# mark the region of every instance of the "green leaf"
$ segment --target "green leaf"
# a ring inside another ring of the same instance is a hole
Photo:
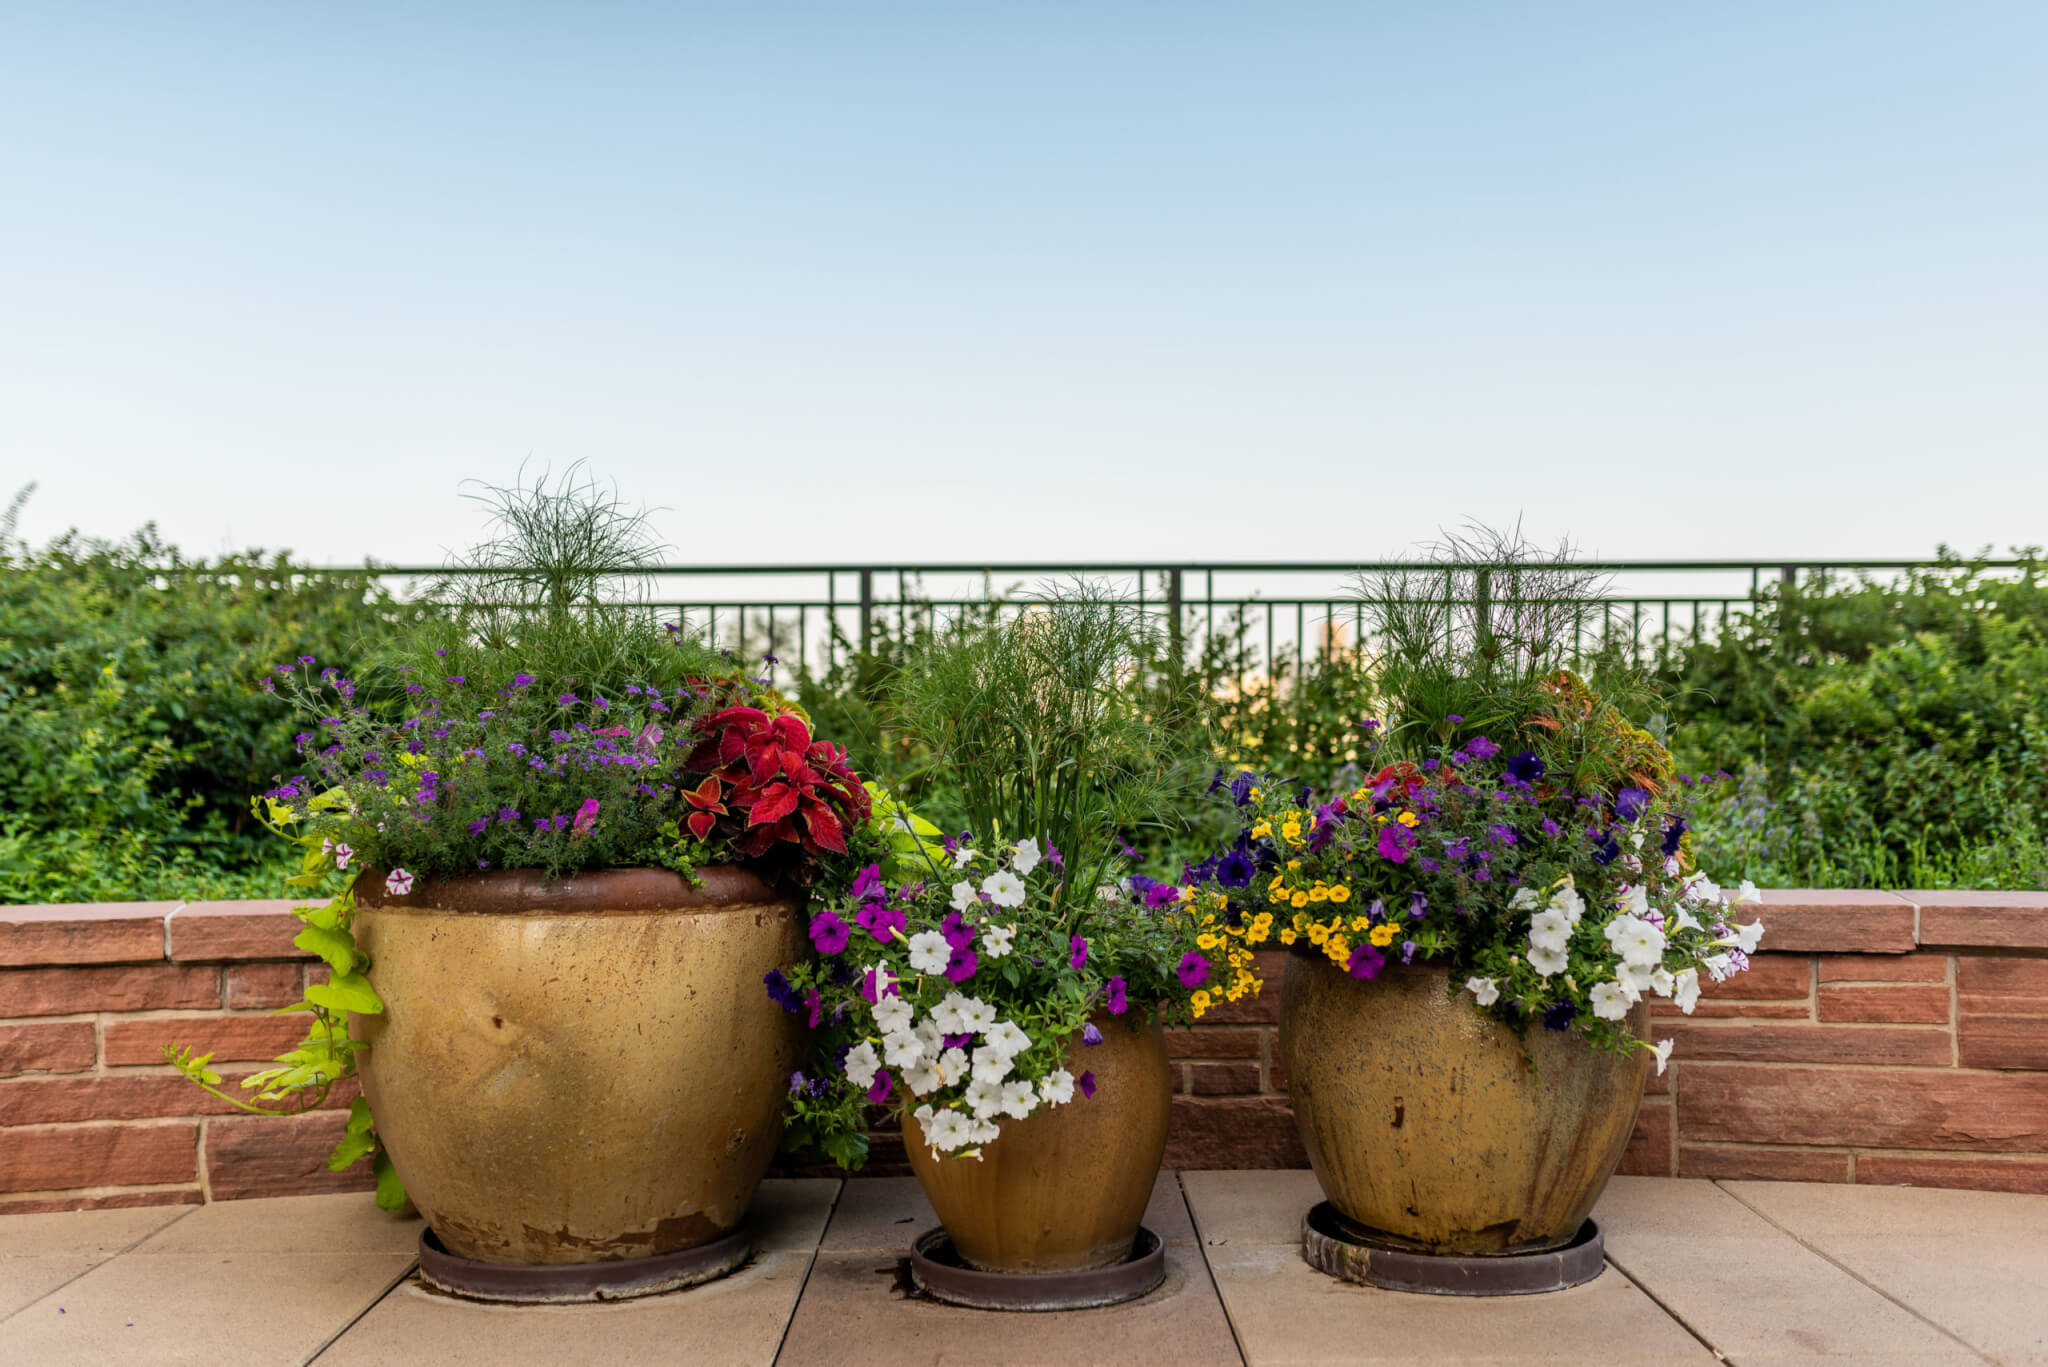
[[[306,990],[307,1000],[318,1006],[337,1012],[345,1011],[357,1014],[380,1014],[383,1010],[383,1003],[366,977],[355,973],[343,973],[332,977],[328,983],[310,986]]]
[[[309,922],[294,938],[294,945],[316,955],[327,963],[332,972],[338,975],[346,975],[354,969],[356,957],[355,942],[348,932],[315,924]]]
[[[366,1101],[359,1096],[352,1101],[345,1132],[328,1159],[328,1168],[333,1171],[342,1171],[376,1150],[376,1143],[372,1130],[373,1120]]]
[[[407,1204],[409,1197],[403,1184],[391,1163],[387,1153],[379,1146],[372,1161],[377,1180],[375,1203],[379,1209],[389,1212],[399,1211]]]

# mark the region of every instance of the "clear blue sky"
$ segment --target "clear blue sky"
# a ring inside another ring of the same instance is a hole
[[[192,551],[286,543],[323,560],[435,558],[475,530],[458,481],[581,458],[651,505],[683,559],[1382,556],[1463,518],[1515,519],[1609,555],[1897,554],[2048,538],[2048,5],[2028,3],[1608,5],[518,5],[106,5],[80,1],[0,10],[0,491],[39,479],[23,530],[122,532],[150,517]]]

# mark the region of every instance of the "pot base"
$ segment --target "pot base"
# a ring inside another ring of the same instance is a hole
[[[1328,1201],[1316,1204],[1304,1215],[1302,1225],[1302,1257],[1313,1268],[1340,1280],[1386,1289],[1439,1295],[1484,1296],[1534,1294],[1564,1289],[1594,1280],[1604,1268],[1604,1238],[1596,1222],[1588,1218],[1573,1239],[1561,1248],[1543,1252],[1482,1256],[1432,1255],[1379,1243],[1340,1216]]]
[[[1162,1241],[1150,1229],[1140,1226],[1130,1258],[1107,1267],[1082,1271],[1030,1274],[988,1272],[974,1268],[961,1259],[943,1227],[933,1229],[916,1239],[910,1260],[910,1275],[915,1287],[938,1301],[979,1309],[1034,1312],[1098,1308],[1124,1303],[1149,1294],[1164,1281],[1166,1269]]]
[[[418,1259],[421,1279],[437,1290],[470,1299],[531,1304],[616,1301],[673,1291],[721,1278],[745,1263],[753,1252],[752,1229],[744,1223],[738,1230],[710,1243],[666,1254],[593,1263],[545,1265],[514,1265],[485,1263],[450,1254],[430,1229],[420,1235]]]

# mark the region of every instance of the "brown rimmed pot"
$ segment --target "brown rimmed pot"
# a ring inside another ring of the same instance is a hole
[[[779,1142],[781,1110],[799,1042],[796,1024],[763,991],[764,974],[796,957],[802,946],[801,899],[737,867],[698,869],[699,887],[664,869],[623,869],[581,873],[550,881],[535,870],[418,880],[406,896],[389,895],[381,870],[359,878],[353,931],[386,1010],[352,1018],[352,1033],[370,1047],[360,1056],[364,1091],[398,1175],[443,1246],[461,1259],[516,1265],[580,1264],[667,1254],[713,1242],[738,1227]]]
[[[1130,1259],[1164,1153],[1172,1086],[1163,1030],[1156,1018],[1145,1024],[1135,1011],[1120,1017],[1101,1011],[1092,1020],[1104,1038],[1098,1046],[1072,1040],[1066,1065],[1075,1076],[1092,1071],[1098,1088],[1091,1099],[1078,1092],[1065,1106],[1041,1106],[1024,1120],[1002,1119],[1000,1136],[974,1157],[939,1156],[920,1143],[918,1121],[906,1116],[904,1137],[911,1166],[961,1259],[982,1272],[1050,1274],[1108,1267]]]
[[[1591,1049],[1577,1032],[1553,1032],[1536,1023],[1524,1034],[1475,1009],[1469,994],[1453,992],[1444,967],[1391,965],[1371,982],[1354,978],[1318,953],[1290,952],[1281,989],[1281,1043],[1297,1125],[1322,1190],[1355,1235],[1415,1252],[1464,1255],[1519,1254],[1561,1248],[1575,1237],[1612,1174],[1632,1132],[1651,1060],[1645,1050],[1625,1054]],[[1640,1037],[1649,1029],[1648,1004],[1633,1007],[1627,1024]]]

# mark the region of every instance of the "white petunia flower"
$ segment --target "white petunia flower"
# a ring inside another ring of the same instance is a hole
[[[879,999],[872,1007],[872,1014],[879,1030],[885,1034],[909,1031],[915,1018],[914,1008],[900,996],[887,996]]]
[[[1551,908],[1562,913],[1574,928],[1578,925],[1583,915],[1586,904],[1574,885],[1567,883],[1556,891],[1551,898],[1549,904]]]
[[[979,857],[979,853],[971,847],[963,845],[955,851],[954,860],[956,869],[963,869],[968,867],[973,861]]]
[[[1039,1089],[1040,1097],[1050,1105],[1062,1105],[1071,1101],[1075,1086],[1074,1078],[1068,1070],[1062,1068],[1055,1071],[1042,1080]]]
[[[1533,917],[1528,939],[1532,947],[1563,951],[1568,944],[1572,929],[1571,923],[1561,911],[1546,910]]]
[[[1737,894],[1729,905],[1738,905],[1752,901],[1761,902],[1761,893],[1752,880],[1744,879],[1738,886]]]
[[[998,870],[984,879],[981,888],[998,907],[1019,907],[1025,900],[1025,886],[1015,874],[1005,870]]]
[[[973,1056],[973,1077],[997,1084],[1007,1078],[1013,1065],[1013,1057],[1001,1050],[985,1045],[975,1049]]]
[[[1000,1133],[999,1126],[992,1120],[978,1120],[972,1122],[970,1133],[970,1142],[976,1145],[983,1145],[991,1143],[997,1139]]]
[[[933,974],[942,973],[951,962],[951,947],[941,932],[927,930],[912,936],[909,942],[909,958],[912,968],[921,973]]]
[[[1654,990],[1656,975],[1665,972],[1660,966],[1647,966],[1631,964],[1624,962],[1619,967],[1617,978],[1639,998],[1644,991]]]
[[[913,1028],[913,1032],[924,1047],[927,1057],[936,1059],[944,1048],[943,1033],[928,1015]]]
[[[1035,1109],[1039,1099],[1030,1082],[1019,1079],[1002,1084],[1001,1091],[1001,1102],[1004,1113],[1015,1119],[1025,1119]],[[1068,1097],[1071,1098],[1071,1085],[1068,1086]]]
[[[949,905],[956,911],[965,912],[978,904],[978,898],[974,886],[971,881],[962,880],[953,886]]]
[[[1596,984],[1589,995],[1595,1017],[1607,1020],[1620,1020],[1626,1016],[1631,1005],[1627,992],[1621,983],[1609,981]]]
[[[1464,986],[1473,993],[1479,1006],[1490,1006],[1499,999],[1499,989],[1496,980],[1474,976],[1467,979]]]
[[[1713,981],[1723,981],[1732,975],[1734,970],[1732,958],[1726,953],[1710,957],[1704,960],[1704,965]]]
[[[889,995],[896,981],[885,964],[877,963],[873,969],[874,977],[874,992],[878,1000]]]
[[[977,998],[969,997],[961,1008],[963,1018],[967,1023],[967,1029],[977,1033],[985,1031],[996,1023],[996,1009],[992,1005]]]
[[[1660,929],[1633,915],[1621,915],[1610,922],[1603,932],[1609,943],[1626,963],[1648,967],[1661,963],[1666,944],[1666,937]]]
[[[963,994],[955,991],[946,994],[930,1013],[930,1018],[944,1034],[968,1033],[971,1027],[967,1024],[963,1009],[967,999]]]
[[[1675,977],[1669,970],[1660,966],[1651,973],[1649,988],[1659,996],[1667,998],[1672,997],[1675,987]]]
[[[942,1151],[952,1151],[969,1142],[971,1138],[971,1127],[967,1117],[951,1109],[938,1110],[933,1117],[920,1123],[924,1138],[929,1147]]]
[[[881,1061],[871,1043],[863,1041],[850,1050],[846,1058],[845,1071],[848,1078],[856,1087],[866,1089],[872,1084],[881,1066]]]
[[[1696,931],[1705,929],[1701,923],[1687,910],[1683,907],[1679,907],[1670,923],[1672,934],[1690,930]]]
[[[998,1050],[1013,1058],[1030,1047],[1030,1038],[1013,1022],[1006,1019],[996,1022],[985,1030],[984,1036],[987,1046]]]
[[[1673,994],[1673,999],[1683,1013],[1688,1015],[1692,1014],[1700,995],[1700,989],[1697,969],[1688,968],[1675,975]]]
[[[1627,914],[1640,918],[1644,918],[1649,908],[1646,886],[1639,884],[1634,884],[1628,886],[1621,900],[1620,910]]]
[[[1745,954],[1753,953],[1764,932],[1763,924],[1759,921],[1735,928],[1733,937],[1735,945]]]
[[[964,1099],[977,1119],[991,1119],[1001,1111],[1003,1102],[1003,1085],[978,1079],[969,1083],[964,1093]]]
[[[914,1095],[923,1095],[934,1091],[941,1085],[936,1068],[930,1062],[919,1062],[901,1070],[901,1078]]]
[[[1684,895],[1695,903],[1718,904],[1720,900],[1720,888],[1703,873],[1696,873],[1685,886]]]
[[[1518,889],[1511,898],[1509,904],[1510,909],[1517,910],[1530,910],[1538,904],[1540,894],[1532,887],[1525,886]]]
[[[1541,976],[1548,977],[1564,970],[1568,962],[1566,953],[1561,949],[1547,949],[1532,946],[1525,957],[1533,969]]]
[[[1042,857],[1035,838],[1027,838],[1017,843],[1014,850],[1013,865],[1016,873],[1021,876],[1028,876],[1041,861]]]
[[[968,1056],[963,1049],[957,1047],[944,1050],[936,1061],[936,1069],[941,1085],[949,1086],[956,1085],[967,1076],[969,1068]]]
[[[984,930],[981,937],[983,951],[990,959],[998,959],[1012,952],[1012,943],[1016,933],[1015,926],[1005,927],[988,926]]]
[[[1662,1076],[1666,1070],[1667,1064],[1676,1041],[1667,1039],[1654,1045],[1653,1050],[1656,1060],[1656,1074]]]
[[[1633,849],[1640,851],[1644,842],[1645,834],[1642,829],[1638,828],[1631,832],[1630,840]]]
[[[884,1057],[890,1066],[901,1068],[928,1061],[930,1057],[924,1042],[914,1033],[907,1031],[897,1031],[884,1035],[882,1040]]]

